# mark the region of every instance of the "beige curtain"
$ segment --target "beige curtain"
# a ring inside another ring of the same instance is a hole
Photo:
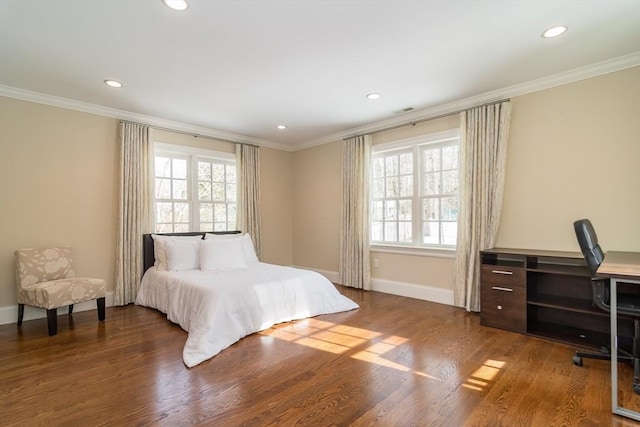
[[[136,297],[143,271],[142,234],[151,232],[152,216],[153,215],[150,167],[152,155],[148,126],[132,123],[122,122],[120,132],[120,163],[118,231],[116,242],[115,305],[124,305],[134,302]]]
[[[494,246],[501,215],[511,108],[510,101],[496,104],[478,107],[461,113],[461,147],[460,200],[457,245],[455,267],[455,285],[454,290],[455,304],[470,311],[480,311],[480,278],[479,251]]]
[[[341,257],[340,268],[342,280],[342,285],[370,291],[369,209],[369,170],[371,146],[371,139],[370,135],[365,135],[343,140],[343,180],[342,226],[341,235]]]
[[[250,145],[238,144],[236,147],[236,153],[238,176],[237,224],[238,230],[248,233],[251,237],[255,247],[256,254],[260,260],[262,246],[261,242],[260,211],[260,166],[259,147]]]

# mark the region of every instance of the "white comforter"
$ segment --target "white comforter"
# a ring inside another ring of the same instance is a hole
[[[168,319],[178,324],[189,334],[183,350],[183,360],[187,367],[192,367],[210,358],[247,335],[270,327],[278,323],[324,314],[334,313],[358,308],[357,304],[339,293],[332,283],[316,272],[262,263],[257,263],[244,270],[218,273],[195,270],[172,272],[158,271],[154,266],[145,273],[136,300],[136,304],[157,309],[166,314]]]

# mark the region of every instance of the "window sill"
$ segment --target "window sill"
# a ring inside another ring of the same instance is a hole
[[[420,256],[436,258],[448,258],[452,259],[455,258],[456,252],[456,248],[434,248],[412,247],[398,246],[388,245],[372,244],[370,247],[370,252],[383,253],[387,253],[403,255]]]

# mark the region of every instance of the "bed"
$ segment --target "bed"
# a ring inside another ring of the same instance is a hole
[[[275,324],[320,315],[346,311],[358,308],[356,303],[339,293],[335,286],[319,273],[306,270],[263,263],[258,261],[249,235],[236,233],[173,233],[167,234],[143,235],[145,270],[135,304],[156,309],[166,314],[169,320],[181,326],[188,334],[183,351],[183,361],[187,367],[193,367],[209,359],[247,335],[269,328]]]

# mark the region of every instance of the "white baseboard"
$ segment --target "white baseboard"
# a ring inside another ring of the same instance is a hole
[[[424,285],[419,285],[408,283],[392,281],[381,279],[371,278],[371,290],[390,294],[418,299],[454,306],[454,295],[453,290],[439,287]],[[305,267],[301,267],[293,266],[296,268],[306,269],[318,272],[334,283],[340,283],[341,278],[339,272],[328,271]]]
[[[18,311],[18,304],[11,306],[0,307],[0,325],[13,323],[17,323]],[[46,318],[46,310],[25,305],[23,321],[26,321],[35,319]],[[97,310],[96,301],[92,300],[77,304],[74,304],[74,313],[84,311],[93,310]],[[105,300],[105,306],[109,307],[114,305],[114,292],[107,292]],[[59,315],[68,313],[68,307],[63,307],[57,310]]]
[[[371,279],[371,286],[372,290],[385,293],[418,299],[454,306],[454,295],[453,290],[444,288],[425,285],[419,285],[401,282],[390,281],[381,279]]]

